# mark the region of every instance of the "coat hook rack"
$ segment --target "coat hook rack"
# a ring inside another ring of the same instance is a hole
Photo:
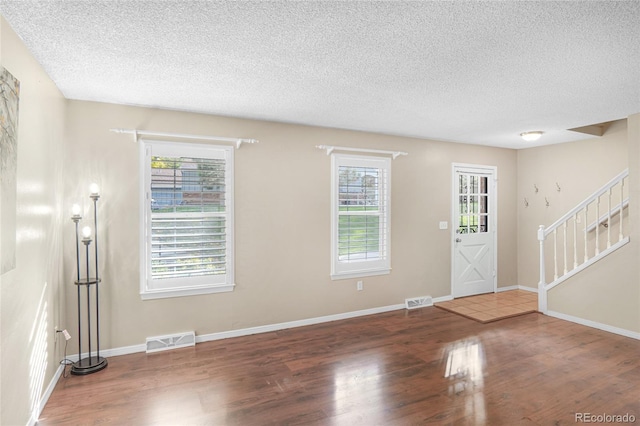
[[[534,186],[535,193],[538,193],[539,191],[539,189],[536,184],[532,185]]]
[[[527,198],[525,196],[524,201],[524,206],[527,207],[529,206],[529,203]]]
[[[551,206],[550,205],[549,201],[548,200],[546,196],[545,198],[545,202],[547,207]]]
[[[559,193],[561,190],[561,188],[559,184],[558,183],[557,181],[556,184],[556,188]]]

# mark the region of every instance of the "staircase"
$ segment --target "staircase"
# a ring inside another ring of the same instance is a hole
[[[547,228],[541,225],[538,231],[538,238],[540,246],[540,278],[538,290],[538,311],[547,314],[547,295],[548,291],[629,242],[628,207],[628,169],[626,169]]]

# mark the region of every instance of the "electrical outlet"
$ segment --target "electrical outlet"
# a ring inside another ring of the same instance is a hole
[[[446,221],[443,221],[439,222],[439,228],[440,230],[444,230],[448,229],[448,222]]]
[[[363,281],[357,281],[357,289],[358,291],[362,291],[363,289]]]

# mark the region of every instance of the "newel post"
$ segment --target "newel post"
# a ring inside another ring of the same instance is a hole
[[[538,285],[538,311],[544,314],[548,313],[547,312],[547,295],[545,277],[545,254],[544,249],[545,233],[545,229],[544,225],[540,225],[538,231],[538,235],[540,255],[540,279]]]

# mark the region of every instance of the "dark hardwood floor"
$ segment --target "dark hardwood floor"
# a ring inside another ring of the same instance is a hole
[[[633,415],[640,424],[640,341],[534,313],[484,324],[432,307],[409,311],[398,311],[245,337],[208,342],[188,348],[147,355],[142,353],[109,358],[109,367],[89,376],[71,376],[60,380],[40,418],[39,425],[115,424],[120,425],[292,425],[297,424],[354,425],[568,425],[576,423],[576,413]]]

